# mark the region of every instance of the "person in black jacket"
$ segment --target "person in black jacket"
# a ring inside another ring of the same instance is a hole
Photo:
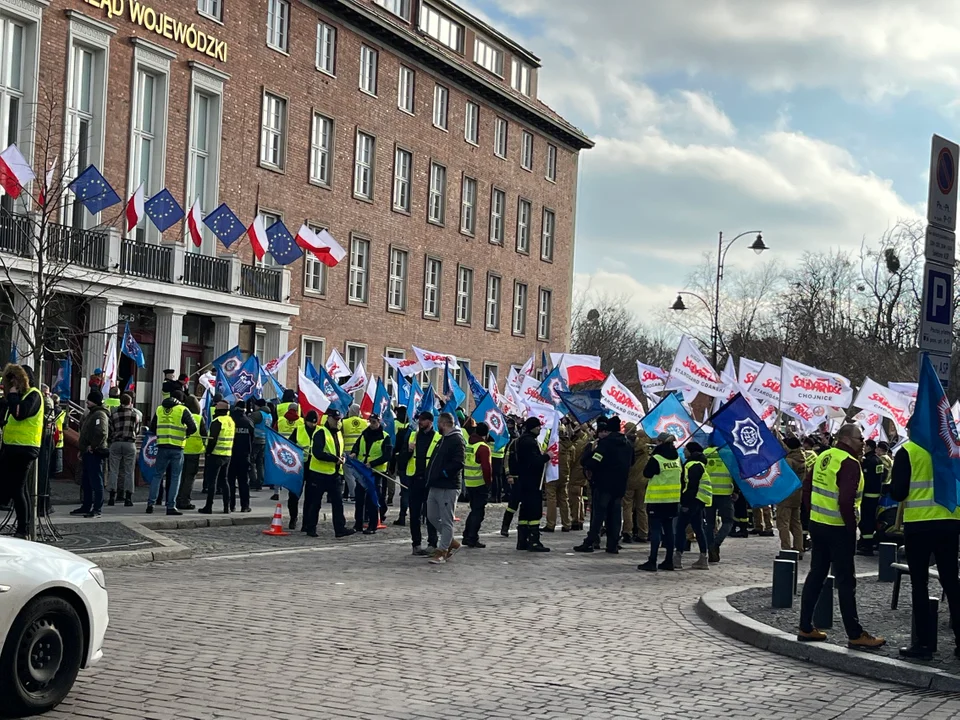
[[[231,411],[231,417],[235,424],[235,433],[228,471],[228,485],[230,489],[230,506],[231,512],[236,511],[237,490],[239,484],[239,492],[241,512],[251,512],[250,501],[249,474],[253,448],[254,427],[242,404],[235,404]]]
[[[650,536],[650,556],[649,561],[638,566],[638,570],[653,572],[660,570],[674,571],[673,553],[675,548],[673,522],[678,512],[682,483],[682,475],[678,451],[675,445],[675,438],[672,434],[664,432],[657,436],[657,444],[644,470],[644,477],[651,481],[648,485],[645,496]],[[657,561],[661,538],[666,550],[666,559],[658,565]]]
[[[547,552],[550,550],[543,546],[540,540],[540,522],[543,514],[542,499],[542,484],[544,477],[544,469],[549,460],[549,455],[542,450],[538,438],[542,426],[539,418],[531,417],[524,420],[522,433],[517,439],[510,455],[510,475],[516,478],[513,491],[519,499],[518,513],[517,550],[527,550],[533,552]]]
[[[705,503],[698,496],[703,497],[706,493],[709,477],[706,472],[706,460],[702,446],[691,440],[685,447],[686,461],[682,467],[681,484],[680,511],[676,525],[674,567],[679,570],[682,566],[682,549],[685,545],[687,525],[692,526],[698,545],[700,557],[690,568],[704,570],[708,569],[707,547],[704,520]],[[701,484],[705,485],[703,494],[701,490]],[[712,486],[709,491],[712,497]]]
[[[629,471],[635,460],[634,447],[621,432],[621,419],[615,416],[598,421],[598,434],[599,440],[593,453],[583,457],[582,466],[591,473],[592,492],[590,529],[582,545],[573,548],[579,552],[593,552],[595,545],[599,542],[601,526],[606,524],[606,553],[617,554],[622,519],[621,502],[626,490]]]
[[[312,459],[305,474],[305,497],[303,527],[309,537],[318,537],[317,530],[321,497],[326,493],[331,506],[332,520],[336,538],[341,538],[353,535],[356,531],[346,527],[341,489],[343,456],[342,435],[339,431],[341,413],[334,408],[328,408],[325,414],[325,424],[314,431],[312,438],[311,457],[319,462],[332,464],[334,468],[333,472],[325,473],[309,469],[314,464]],[[332,452],[328,451],[327,445],[328,437],[332,440]]]
[[[371,414],[368,419],[368,425],[363,431],[351,450],[351,455],[375,471],[383,473],[394,451],[389,435],[384,431],[379,415]],[[358,483],[356,490],[354,530],[366,534],[374,534],[378,528],[379,522],[386,509],[382,495],[379,499],[370,495],[362,484]],[[363,525],[365,515],[367,522],[366,530]]]
[[[873,556],[875,547],[875,536],[877,528],[877,511],[884,483],[887,476],[887,469],[885,465],[877,454],[877,442],[867,439],[865,443],[865,449],[861,465],[864,478],[864,484],[860,512],[860,520],[858,525],[860,533],[860,539],[858,543],[857,554],[864,556]]]
[[[431,564],[444,564],[462,544],[454,539],[454,521],[455,509],[461,486],[461,474],[465,465],[465,450],[463,435],[456,427],[452,413],[443,412],[438,419],[438,427],[441,437],[434,450],[426,469],[426,481],[428,489],[427,504],[428,519],[440,532],[437,549],[430,558]]]

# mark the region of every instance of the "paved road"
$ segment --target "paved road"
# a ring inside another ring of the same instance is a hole
[[[451,718],[677,718],[871,718],[948,718],[960,715],[960,698],[908,690],[838,673],[761,652],[721,637],[698,620],[692,607],[703,589],[765,581],[776,545],[773,539],[731,540],[722,564],[706,572],[641,574],[635,568],[647,546],[632,547],[617,556],[566,554],[581,534],[549,535],[550,555],[519,554],[512,550],[513,539],[489,538],[487,550],[462,550],[449,565],[437,567],[410,556],[407,542],[382,534],[265,555],[208,558],[107,571],[111,603],[111,626],[103,664],[82,676],[69,700],[46,718],[156,719]]]

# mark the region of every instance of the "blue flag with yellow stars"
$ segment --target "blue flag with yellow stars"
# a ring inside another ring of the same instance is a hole
[[[269,251],[276,262],[281,265],[288,265],[302,257],[303,253],[302,249],[296,244],[293,237],[282,221],[278,220],[267,229],[267,236],[269,240]]]
[[[144,208],[145,212],[160,232],[164,232],[176,223],[182,220],[185,214],[182,208],[170,192],[165,188],[145,202]]]
[[[226,203],[222,203],[219,207],[204,218],[203,222],[227,248],[243,236],[247,229]]]
[[[77,199],[91,214],[95,214],[107,208],[120,203],[121,199],[96,167],[91,164],[67,186],[74,193]]]

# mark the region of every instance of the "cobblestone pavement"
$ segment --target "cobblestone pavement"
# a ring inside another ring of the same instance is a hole
[[[728,541],[723,563],[706,572],[640,573],[635,569],[649,546],[629,546],[619,555],[570,553],[582,533],[547,535],[550,554],[516,553],[513,538],[485,537],[487,550],[461,550],[450,564],[437,567],[409,555],[409,545],[385,534],[338,543],[319,539],[313,547],[291,547],[270,555],[219,556],[106,571],[111,603],[111,624],[102,664],[81,676],[69,700],[47,718],[171,719],[448,718],[636,718],[694,720],[701,718],[871,718],[948,718],[960,715],[960,698],[902,689],[768,654],[720,636],[697,618],[693,605],[702,590],[767,581],[777,543],[768,537]],[[225,528],[254,535],[260,528]]]

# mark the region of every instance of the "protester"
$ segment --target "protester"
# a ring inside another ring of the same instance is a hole
[[[442,436],[433,429],[433,413],[424,410],[418,417],[417,432],[408,440],[407,461],[405,476],[409,485],[409,503],[412,556],[431,556],[438,546],[437,529],[427,516],[426,507],[428,495],[426,473],[427,466]],[[422,540],[422,518],[426,518],[428,535],[428,550],[421,548]]]
[[[644,497],[648,481],[643,474],[649,455],[649,438],[643,430],[634,423],[629,423],[625,426],[627,431],[626,438],[633,445],[635,459],[628,474],[626,490],[622,502],[622,514],[623,530],[621,539],[623,543],[648,543],[648,527]],[[636,510],[637,522],[633,522]]]
[[[250,410],[250,418],[254,427],[253,449],[251,461],[251,469],[250,490],[260,491],[263,487],[264,479],[266,436],[266,429],[272,426],[272,420],[269,412],[266,407],[266,402],[262,399],[257,399]]]
[[[306,515],[306,490],[313,438],[319,421],[319,416],[315,410],[310,410],[305,414],[303,424],[296,426],[288,439],[299,447],[303,456],[304,478],[304,488],[301,492],[304,497],[304,515]],[[289,525],[290,530],[296,529],[299,512],[299,495],[288,489],[288,511],[290,516]]]
[[[368,418],[367,425],[352,447],[351,456],[378,473],[385,471],[393,452],[393,447],[389,436],[384,430],[379,415],[371,414]],[[354,530],[366,534],[375,534],[380,523],[380,508],[376,492],[370,493],[359,481],[355,491],[355,519]],[[363,525],[365,516],[367,525]]]
[[[428,488],[427,503],[427,520],[439,531],[438,546],[428,561],[433,564],[444,564],[462,545],[454,539],[454,527],[455,507],[460,491],[460,479],[464,466],[465,453],[462,435],[457,431],[453,414],[443,412],[438,419],[438,427],[441,438],[435,447],[426,469],[426,483]]]
[[[204,462],[204,485],[206,489],[206,504],[197,511],[203,514],[212,514],[215,494],[219,492],[223,503],[223,513],[227,514],[231,511],[230,502],[230,489],[227,479],[228,467],[232,454],[236,427],[233,419],[229,414],[229,403],[220,400],[216,405],[206,442],[206,450]]]
[[[861,464],[864,480],[864,484],[859,525],[860,537],[857,548],[857,555],[872,556],[876,547],[877,513],[884,483],[887,475],[887,468],[877,453],[877,442],[867,439],[865,443],[865,451]]]
[[[177,495],[177,508],[182,511],[197,509],[192,502],[192,492],[199,469],[200,461],[203,456],[208,431],[206,422],[202,416],[198,400],[192,395],[185,397],[185,405],[190,412],[198,431],[188,435],[184,445],[184,461],[179,489]]]
[[[676,531],[674,559],[674,569],[682,569],[682,559],[686,528],[691,527],[700,552],[699,559],[691,565],[691,569],[704,570],[709,569],[707,553],[708,548],[704,524],[704,511],[712,502],[712,491],[711,478],[706,467],[706,458],[701,445],[693,440],[685,445],[686,460],[683,465],[681,476],[680,512],[676,524]]]
[[[484,422],[475,423],[466,447],[464,479],[470,505],[470,512],[466,520],[463,537],[463,544],[470,548],[482,549],[487,546],[480,541],[480,529],[485,516],[485,509],[493,482],[492,457],[492,449],[489,434],[489,426]]]
[[[367,421],[360,417],[360,405],[354,404],[349,407],[348,416],[342,421],[342,431],[346,448],[353,448],[363,431],[367,426]],[[354,471],[347,465],[343,470],[346,487],[344,497],[351,500],[356,500],[356,490],[357,480]]]
[[[119,406],[109,415],[109,456],[107,488],[109,493],[107,505],[114,506],[122,484],[124,506],[129,507],[133,505],[135,467],[137,454],[136,443],[140,430],[136,414],[132,406],[132,398],[126,394],[119,396]]]
[[[638,570],[653,572],[658,570],[674,571],[674,560],[675,540],[672,526],[678,511],[681,492],[681,482],[682,470],[678,452],[675,446],[676,439],[672,434],[664,432],[658,435],[657,444],[644,470],[644,476],[649,480],[645,496],[650,534],[650,556],[648,562],[638,565]],[[665,543],[666,559],[658,565],[657,561],[661,539]]]
[[[108,437],[109,414],[102,404],[103,399],[99,392],[91,391],[87,398],[88,412],[81,425],[78,442],[78,449],[82,462],[82,476],[81,481],[83,496],[81,507],[71,511],[70,515],[82,515],[86,518],[101,517],[103,501],[103,463],[109,453]]]
[[[390,463],[389,474],[399,477],[400,493],[400,507],[398,517],[393,523],[394,526],[405,526],[407,513],[409,508],[409,481],[405,474],[406,466],[410,456],[409,443],[412,430],[407,418],[407,407],[401,406],[396,409],[395,429],[396,433],[396,445]]]
[[[606,526],[606,553],[617,554],[620,535],[623,496],[626,490],[629,472],[635,461],[634,445],[620,432],[621,421],[618,415],[598,421],[598,432],[599,440],[593,454],[583,459],[583,465],[591,473],[592,483],[590,530],[583,544],[573,549],[578,552],[592,552],[600,538],[601,524]]]
[[[790,496],[777,505],[777,524],[782,550],[794,550],[798,552],[800,559],[803,559],[804,551],[803,534],[801,520],[801,512],[803,491],[802,484]],[[806,462],[799,440],[795,437],[789,437],[784,440],[784,444],[788,452],[785,459],[788,465],[802,481],[807,473]]]
[[[720,455],[717,447],[711,447],[704,450],[707,471],[711,477],[712,503],[706,510],[706,519],[705,526],[708,545],[708,563],[720,563],[720,547],[734,526],[734,483],[730,470]],[[720,526],[717,530],[718,517],[720,521]]]
[[[183,515],[175,506],[183,467],[183,450],[187,436],[197,431],[196,425],[189,411],[183,404],[184,396],[180,390],[173,390],[157,410],[150,424],[150,432],[157,436],[158,451],[151,483],[146,512],[153,513],[154,504],[157,500],[161,480],[169,467],[170,475],[166,501],[167,515]]]
[[[341,413],[334,408],[328,408],[325,414],[325,424],[314,431],[308,479],[313,487],[309,487],[309,501],[305,500],[304,515],[304,527],[308,536],[316,538],[321,498],[326,493],[331,504],[333,526],[336,538],[343,538],[354,534],[355,530],[346,527],[341,491],[344,450],[344,439],[340,429]]]
[[[541,428],[541,421],[536,417],[528,417],[523,424],[523,431],[517,440],[509,458],[511,475],[515,477],[515,489],[519,501],[517,513],[518,517],[517,544],[516,549],[534,552],[549,552],[549,548],[543,546],[540,539],[540,522],[542,515],[542,493],[541,489],[544,478],[544,469],[549,460],[549,455],[542,450],[538,439]]]

